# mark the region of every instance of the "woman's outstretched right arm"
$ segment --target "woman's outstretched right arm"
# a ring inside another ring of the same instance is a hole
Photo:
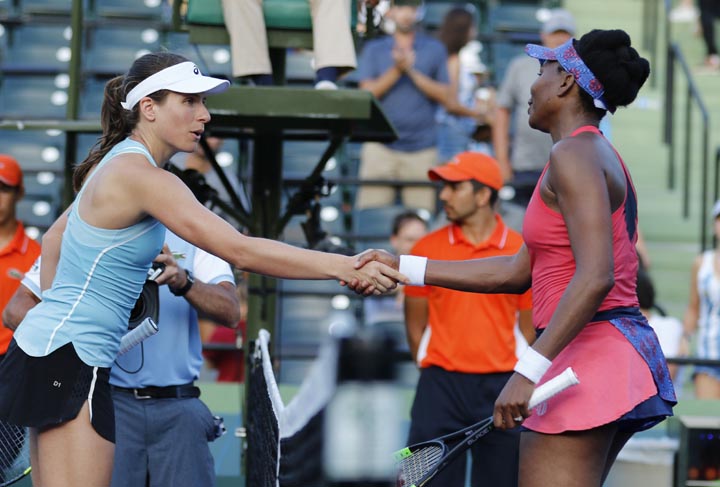
[[[137,169],[129,193],[138,208],[159,220],[180,237],[244,270],[273,277],[292,279],[334,279],[346,282],[357,279],[365,283],[369,293],[376,289],[382,292],[394,288],[397,280],[405,280],[397,271],[379,263],[364,269],[355,269],[352,257],[303,249],[272,240],[245,236],[238,232],[228,223],[200,204],[181,180],[166,171],[148,166]],[[165,189],[161,192],[157,191],[158,186]]]

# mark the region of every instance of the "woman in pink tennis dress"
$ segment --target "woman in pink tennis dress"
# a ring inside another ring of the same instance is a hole
[[[632,48],[629,36],[622,30],[594,30],[577,40],[573,39],[554,49],[528,44],[525,52],[540,61],[538,77],[531,89],[529,104],[529,125],[552,136],[554,145],[527,209],[523,231],[525,245],[516,256],[455,262],[429,261],[411,256],[392,257],[375,251],[363,255],[358,265],[375,258],[397,266],[415,284],[423,283],[474,292],[497,293],[520,292],[533,287],[533,321],[539,337],[523,355],[495,404],[495,426],[508,429],[522,424],[519,480],[522,487],[601,486],[621,448],[635,432],[647,429],[671,415],[676,399],[665,360],[655,334],[639,311],[635,285],[638,260],[634,245],[637,239],[637,201],[630,175],[622,159],[597,128],[603,116],[631,103],[649,75],[649,64]],[[526,406],[535,387],[563,371],[571,365],[581,381],[530,412]]]

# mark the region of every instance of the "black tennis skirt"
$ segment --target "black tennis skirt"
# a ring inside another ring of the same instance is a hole
[[[78,356],[72,343],[68,343],[46,356],[34,357],[26,354],[13,339],[0,366],[0,418],[12,424],[36,428],[40,430],[59,425],[75,418],[86,401],[89,403],[91,424],[98,434],[109,441],[114,442],[115,436],[114,412],[109,382],[109,368],[92,367],[84,363]]]

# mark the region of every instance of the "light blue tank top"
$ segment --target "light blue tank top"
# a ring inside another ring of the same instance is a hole
[[[149,386],[163,387],[188,383],[198,379],[203,360],[201,351],[202,345],[199,332],[197,312],[187,299],[172,295],[167,285],[162,285],[159,289],[160,310],[158,323],[159,331],[123,355],[118,356],[111,370],[110,381],[112,385],[129,388],[141,388]],[[235,283],[230,266],[216,257],[202,251],[169,231],[166,231],[165,241],[180,267],[190,270],[200,282],[213,285],[223,282]]]
[[[697,339],[697,357],[708,359],[720,359],[720,279],[715,272],[715,250],[708,250],[703,253],[701,263],[697,277],[697,285],[700,304]]]
[[[79,204],[83,194],[81,190],[69,215],[61,246],[61,255],[51,288],[42,293],[42,301],[28,313],[14,335],[21,349],[31,356],[45,356],[67,343],[72,342],[80,359],[90,366],[110,367],[117,354],[122,335],[127,331],[129,315],[140,293],[152,261],[161,250],[165,235],[165,227],[152,217],[147,217],[137,223],[122,229],[104,229],[87,224],[79,214]],[[143,145],[130,139],[126,139],[114,147],[99,163],[99,168],[121,153],[141,153],[154,165],[158,165]],[[88,181],[98,172],[94,171],[89,177]]]

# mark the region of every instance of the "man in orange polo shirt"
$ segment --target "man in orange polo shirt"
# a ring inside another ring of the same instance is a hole
[[[29,269],[40,253],[40,245],[35,241],[27,236],[22,222],[16,219],[16,209],[18,201],[24,196],[23,177],[22,171],[17,161],[11,156],[4,154],[0,154],[0,311],[1,313],[18,287],[23,274]],[[0,324],[0,360],[4,357],[12,337],[12,331]]]
[[[406,286],[405,319],[410,349],[421,370],[411,414],[409,444],[431,439],[460,429],[492,415],[494,402],[511,374],[517,361],[514,329],[518,319],[524,335],[531,341],[534,336],[531,320],[531,297],[529,291],[522,295],[468,293],[430,286]],[[441,260],[462,260],[514,254],[523,246],[521,236],[506,226],[495,208],[499,191],[503,183],[499,165],[493,158],[480,153],[464,152],[445,165],[429,170],[429,178],[444,183],[440,195],[449,224],[423,237],[412,250],[411,254]],[[478,441],[472,448],[472,486],[517,487],[519,431],[496,431]],[[466,461],[462,456],[430,482],[430,486],[465,487]]]

